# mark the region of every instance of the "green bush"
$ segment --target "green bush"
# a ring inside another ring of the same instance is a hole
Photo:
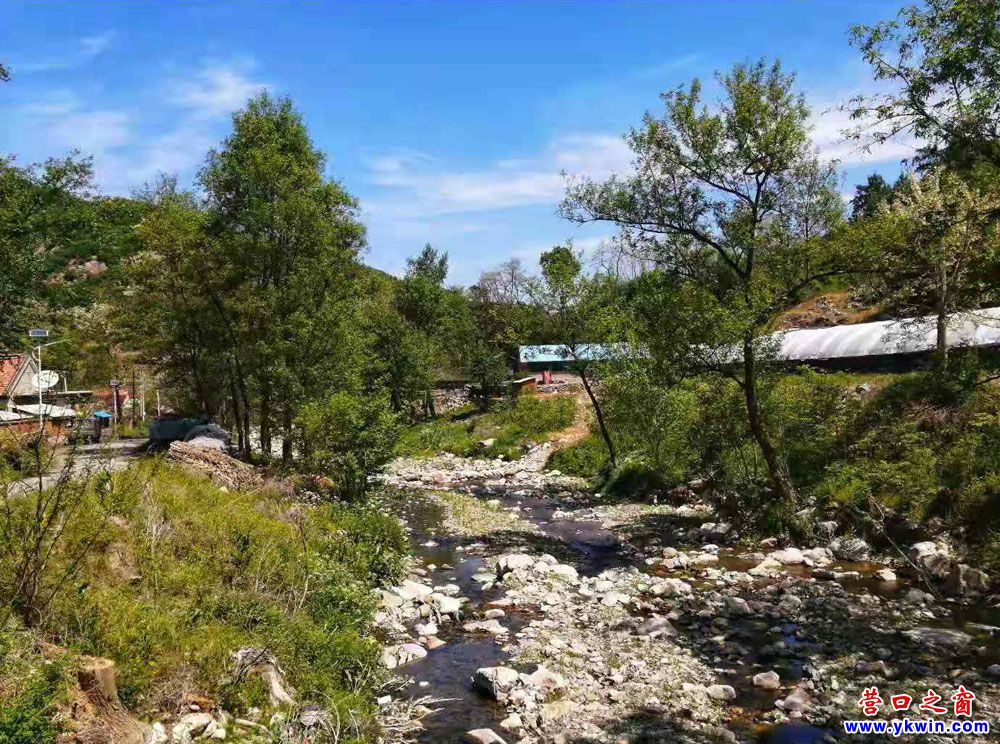
[[[521,396],[514,401],[502,404],[490,412],[476,415],[471,406],[451,411],[437,419],[411,427],[404,432],[396,449],[398,455],[423,456],[446,452],[462,456],[503,457],[516,460],[532,444],[543,442],[550,433],[566,428],[572,424],[575,416],[575,401],[568,397],[543,397]],[[487,448],[480,447],[479,442],[493,438],[493,444]]]
[[[590,435],[568,447],[555,451],[549,458],[545,468],[552,470],[558,470],[564,474],[587,478],[597,478],[606,471],[608,464],[608,450],[602,438],[596,435]]]
[[[0,430],[0,473],[6,470],[16,477],[23,478],[34,476],[46,471],[52,462],[54,451],[53,447],[47,438],[43,438],[39,449],[39,438],[37,432],[26,434],[8,430]]]
[[[34,639],[9,623],[0,628],[0,744],[46,744],[54,741],[58,731],[53,720],[56,706],[65,696],[64,664],[44,661],[33,648]]]
[[[366,491],[369,477],[390,459],[399,433],[398,421],[391,409],[388,396],[361,396],[346,392],[339,392],[304,406],[296,422],[301,433],[300,449],[304,453],[299,466],[306,472],[323,474],[332,479],[336,495],[351,499],[358,498]]]

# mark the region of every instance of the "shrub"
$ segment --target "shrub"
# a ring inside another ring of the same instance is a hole
[[[337,495],[355,499],[366,492],[369,477],[390,459],[399,431],[397,417],[392,413],[388,396],[365,397],[342,391],[303,406],[297,421],[301,436],[300,445],[303,455],[300,465],[306,472],[323,474],[332,479]]]
[[[37,431],[29,434],[0,429],[0,472],[6,470],[11,471],[15,477],[24,478],[34,476],[46,471],[53,462],[54,448],[47,437],[39,439]]]
[[[0,630],[0,744],[46,744],[54,741],[58,732],[53,720],[56,705],[65,695],[64,665],[58,663],[47,663],[33,650],[33,637],[7,622]]]
[[[502,457],[516,460],[530,445],[542,442],[548,434],[570,426],[575,418],[575,401],[568,397],[544,397],[520,396],[514,401],[505,403],[488,413],[475,415],[470,407],[449,412],[436,420],[419,424],[405,431],[397,447],[397,455],[432,455],[443,451],[462,456]],[[493,438],[493,444],[485,448],[480,447],[479,442]]]
[[[605,443],[599,436],[590,435],[568,447],[553,452],[546,465],[547,469],[558,470],[564,474],[587,478],[595,478],[605,473],[608,463],[608,452]]]

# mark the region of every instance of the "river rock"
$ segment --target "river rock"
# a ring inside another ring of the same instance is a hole
[[[499,724],[500,728],[508,732],[516,733],[524,728],[524,724],[520,715],[516,712],[511,714],[504,719]]]
[[[748,574],[755,577],[767,577],[778,571],[782,568],[782,564],[770,556],[768,556],[756,566],[749,570]]]
[[[204,712],[188,713],[181,717],[171,730],[171,741],[177,744],[189,744],[194,739],[204,736],[209,737],[218,726],[212,715]]]
[[[898,578],[895,572],[889,568],[883,568],[874,573],[875,578],[884,582],[895,582]]]
[[[549,572],[571,581],[578,579],[578,572],[573,566],[560,563],[555,563],[557,564],[550,565]]]
[[[442,615],[446,615],[457,616],[461,614],[461,610],[462,602],[461,598],[448,596],[447,595],[435,593],[431,597],[433,604]]]
[[[506,744],[505,740],[491,729],[475,729],[466,733],[463,740],[468,744]]]
[[[657,596],[667,596],[688,595],[692,593],[692,587],[686,582],[682,580],[673,578],[666,578],[653,585],[652,589],[652,593]]]
[[[801,564],[806,560],[802,553],[798,548],[790,547],[774,551],[767,556],[777,562],[783,565],[794,565]]]
[[[520,679],[520,675],[516,670],[505,667],[485,667],[477,669],[472,680],[474,687],[482,691],[495,699],[500,699],[516,686]]]
[[[435,636],[438,632],[438,627],[436,623],[432,622],[419,624],[414,625],[414,632],[420,636]]]
[[[716,684],[706,688],[706,692],[711,699],[719,701],[729,701],[735,699],[736,695],[735,689],[729,685]]]
[[[986,674],[991,677],[995,679],[1000,678],[1000,664],[991,664],[986,670]]]
[[[506,573],[520,569],[526,569],[532,567],[535,563],[535,559],[530,555],[518,553],[507,554],[500,557],[497,562],[498,572],[501,576]]]
[[[913,544],[907,552],[907,556],[915,565],[935,578],[945,579],[950,572],[952,560],[948,547],[944,544],[931,541],[924,541]]]
[[[776,701],[776,706],[789,713],[796,712],[798,713],[806,711],[811,705],[812,699],[808,692],[801,687],[797,687],[787,696],[782,700]]]
[[[780,688],[780,676],[774,671],[768,671],[759,673],[753,676],[752,681],[754,686],[765,690],[772,691]]]
[[[405,600],[412,601],[421,601],[427,599],[434,592],[431,587],[409,580],[404,580],[401,585],[394,588],[393,591],[400,597]]]
[[[834,557],[830,549],[823,547],[817,547],[802,551],[805,562],[817,566],[825,566],[831,563]]]
[[[488,619],[490,620],[473,621],[463,625],[463,629],[467,632],[482,632],[489,633],[493,635],[504,635],[508,633],[508,629],[502,625],[495,619]]]
[[[543,665],[538,665],[535,671],[529,675],[522,676],[523,681],[527,684],[538,689],[548,692],[564,688],[566,685],[565,679],[559,674],[548,669]]]
[[[986,590],[989,580],[986,573],[965,564],[956,564],[952,566],[945,583],[944,588],[949,595],[962,596],[981,592]]]
[[[871,550],[867,542],[859,538],[850,536],[844,536],[834,539],[830,544],[830,548],[836,558],[844,561],[855,562],[867,560],[869,558]]]
[[[931,649],[952,653],[959,653],[968,649],[973,639],[969,634],[957,630],[941,628],[919,627],[904,632],[903,634],[911,640]]]
[[[676,636],[676,632],[668,619],[664,617],[654,616],[643,621],[637,626],[636,631],[637,635],[660,636],[665,636],[672,637]]]

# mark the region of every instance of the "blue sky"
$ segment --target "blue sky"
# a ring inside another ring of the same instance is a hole
[[[587,251],[614,232],[612,226],[574,226],[555,213],[565,182],[561,172],[599,177],[629,167],[621,135],[648,110],[659,110],[658,92],[748,58],[776,56],[799,75],[800,86],[814,108],[816,144],[822,155],[843,162],[845,193],[873,169],[892,176],[913,148],[903,141],[866,154],[839,140],[847,118],[832,107],[872,85],[866,68],[846,40],[849,25],[892,16],[900,3],[874,0],[780,0],[636,2],[453,2],[347,3],[7,2],[0,34],[0,58],[12,68],[14,83],[0,87],[0,151],[16,153],[22,164],[77,148],[93,155],[101,189],[125,194],[163,170],[191,183],[206,151],[227,135],[230,113],[261,88],[291,97],[304,116],[315,142],[329,156],[329,169],[361,202],[369,234],[368,263],[396,273],[427,241],[451,254],[450,283],[470,283],[484,270],[514,256],[534,265],[541,251],[568,238]]]

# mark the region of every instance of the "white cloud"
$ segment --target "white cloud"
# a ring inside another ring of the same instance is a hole
[[[96,179],[100,188],[108,193],[125,194],[161,172],[190,177],[210,147],[218,141],[225,116],[244,105],[246,98],[260,90],[264,84],[249,80],[236,65],[206,64],[183,75],[181,84],[174,78],[166,83],[174,95],[162,99],[166,106],[147,106],[140,99],[119,107],[95,106],[70,89],[56,89],[9,110],[12,138],[17,140],[15,149],[24,155],[26,160],[43,158],[57,151],[79,150],[82,154],[93,157]],[[91,38],[87,48],[98,51],[111,41],[109,36]]]
[[[51,143],[61,149],[77,149],[85,153],[99,155],[128,144],[133,138],[133,134],[131,117],[125,112],[117,110],[84,110],[80,109],[68,112],[48,125],[45,129],[46,136]]]
[[[229,114],[238,109],[242,108],[248,99],[269,87],[268,83],[249,79],[242,68],[247,66],[228,63],[205,64],[188,77],[173,80],[168,84],[167,93],[168,100],[191,111],[193,115],[208,118]]]
[[[405,150],[381,155],[370,162],[371,182],[388,190],[387,196],[368,205],[372,211],[390,213],[397,218],[497,210],[536,205],[556,205],[565,191],[566,174],[598,178],[630,169],[630,152],[621,138],[603,134],[575,134],[556,138],[541,154],[528,158],[499,160],[479,170],[448,170],[427,153]]]
[[[108,48],[109,48],[116,35],[114,31],[108,31],[100,34],[83,37],[79,43],[82,50],[89,58],[93,58]]]
[[[917,140],[911,136],[903,136],[878,145],[867,147],[862,143],[847,137],[845,133],[857,126],[857,122],[852,120],[848,112],[838,107],[828,105],[824,107],[815,106],[812,121],[813,129],[812,134],[813,142],[821,159],[825,161],[837,160],[844,167],[873,163],[896,162],[913,157],[918,146]]]
[[[13,62],[12,66],[15,72],[20,73],[45,72],[73,68],[90,62],[110,47],[116,35],[114,31],[108,31],[98,34],[84,36],[78,40],[75,48],[64,54],[57,56],[21,62]]]

